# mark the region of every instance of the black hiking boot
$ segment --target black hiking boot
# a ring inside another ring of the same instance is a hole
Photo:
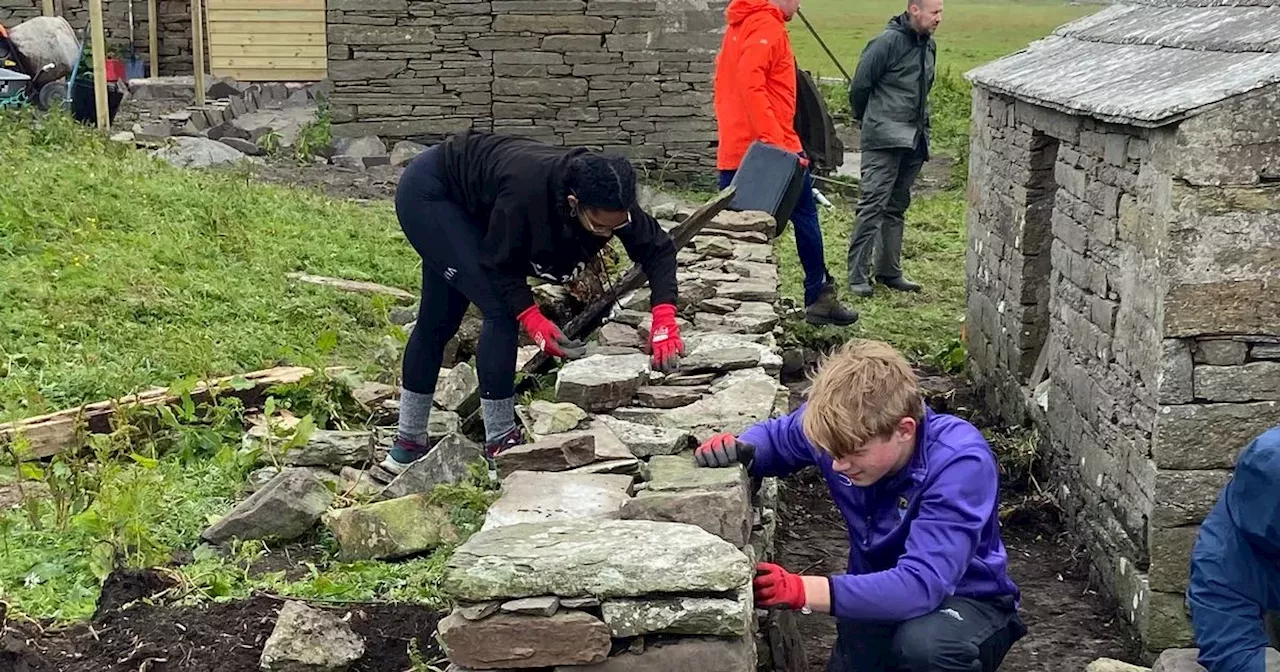
[[[838,299],[835,284],[827,284],[823,289],[816,300],[805,308],[805,319],[809,324],[822,325],[848,326],[856,322],[860,318],[857,312],[842,305]]]
[[[875,281],[891,289],[904,292],[920,292],[922,288],[920,284],[911,281],[902,276],[895,278],[889,278],[877,277]]]

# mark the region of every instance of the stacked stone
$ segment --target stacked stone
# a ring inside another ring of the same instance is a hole
[[[659,10],[657,0],[496,0],[490,3],[465,0],[340,0],[329,5],[329,76],[335,84],[331,117],[335,134],[346,136],[373,135],[435,143],[445,135],[469,128],[526,136],[557,145],[582,145],[618,152],[649,166],[664,168],[669,176],[709,173],[714,167],[715,122],[711,103],[711,81],[725,2],[678,2]]]
[[[1280,277],[1265,256],[1280,245],[1276,214],[1280,209],[1263,145],[1280,137],[1280,128],[1246,124],[1241,118],[1264,118],[1280,98],[1276,89],[1170,127],[1147,129],[1070,116],[979,90],[975,92],[970,218],[968,336],[975,379],[994,407],[1013,420],[1030,416],[1047,426],[1052,461],[1063,467],[1058,496],[1083,534],[1104,589],[1117,598],[1124,616],[1137,624],[1146,648],[1155,651],[1192,641],[1184,604],[1189,554],[1201,521],[1215,502],[1239,451],[1257,434],[1280,421],[1280,299],[1266,287]]]
[[[0,0],[0,23],[10,28],[28,19],[40,16],[42,12],[40,2],[31,0]]]
[[[772,232],[773,220],[764,213],[721,213],[695,247],[699,251],[684,256],[680,319],[687,352],[679,371],[665,376],[651,371],[642,347],[647,341],[647,299],[641,291],[623,302],[629,307],[603,327],[586,358],[565,364],[557,377],[557,402],[536,401],[519,413],[534,442],[499,454],[497,466],[503,493],[490,509],[482,530],[457,549],[447,568],[444,586],[461,605],[440,624],[440,640],[456,669],[644,670],[675,669],[742,672],[772,668],[786,630],[765,612],[753,610],[750,584],[755,560],[772,559],[778,488],[773,478],[753,482],[742,467],[705,469],[695,467],[691,451],[697,442],[719,431],[740,432],[755,423],[786,412],[787,394],[776,378],[782,365],[770,319],[776,327],[777,273],[766,244],[736,240]],[[703,288],[688,296],[689,285]]]

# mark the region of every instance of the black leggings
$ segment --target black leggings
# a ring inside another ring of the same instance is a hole
[[[438,148],[427,150],[407,167],[399,183],[396,196],[396,211],[402,230],[423,261],[422,295],[417,320],[408,341],[402,365],[402,386],[411,391],[427,395],[434,392],[446,344],[457,332],[469,303],[475,303],[484,317],[477,350],[477,366],[481,397],[487,399],[505,399],[513,396],[516,357],[519,335],[518,322],[480,266],[480,235],[464,210],[450,199],[441,171]]]

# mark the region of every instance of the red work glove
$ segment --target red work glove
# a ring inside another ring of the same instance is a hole
[[[676,307],[672,304],[660,304],[652,307],[652,319],[650,331],[650,349],[653,369],[665,373],[673,371],[678,367],[679,357],[684,354],[685,348],[679,333],[679,329],[676,319]]]
[[[750,444],[740,442],[730,433],[721,433],[713,436],[699,446],[695,452],[695,465],[702,467],[711,467],[715,468],[728,467],[738,464],[749,465],[754,458],[754,447]]]
[[[755,603],[758,608],[780,607],[796,610],[802,609],[808,602],[803,581],[799,575],[791,573],[780,566],[772,563],[760,562],[756,568],[756,576],[753,581]]]
[[[539,307],[535,304],[518,315],[518,319],[525,330],[543,352],[553,356],[564,358],[577,358],[585,354],[585,346],[577,342],[566,338],[559,328],[542,314]]]

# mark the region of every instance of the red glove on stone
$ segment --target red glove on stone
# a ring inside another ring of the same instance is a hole
[[[650,331],[650,349],[653,369],[665,373],[673,371],[678,367],[679,356],[684,354],[685,348],[679,333],[679,329],[676,319],[676,307],[672,304],[659,304],[652,308],[652,319]]]
[[[550,355],[563,358],[577,358],[585,354],[585,346],[577,342],[566,338],[559,328],[542,314],[539,307],[535,304],[518,315],[518,319],[528,334],[542,351]]]
[[[780,607],[796,610],[804,608],[807,603],[807,598],[804,584],[801,576],[789,572],[780,566],[772,563],[761,562],[757,564],[756,575],[753,584],[756,606],[761,608]]]
[[[719,433],[711,437],[697,448],[695,452],[695,465],[701,467],[723,468],[739,464],[750,466],[754,456],[754,446],[738,441],[732,433]]]

